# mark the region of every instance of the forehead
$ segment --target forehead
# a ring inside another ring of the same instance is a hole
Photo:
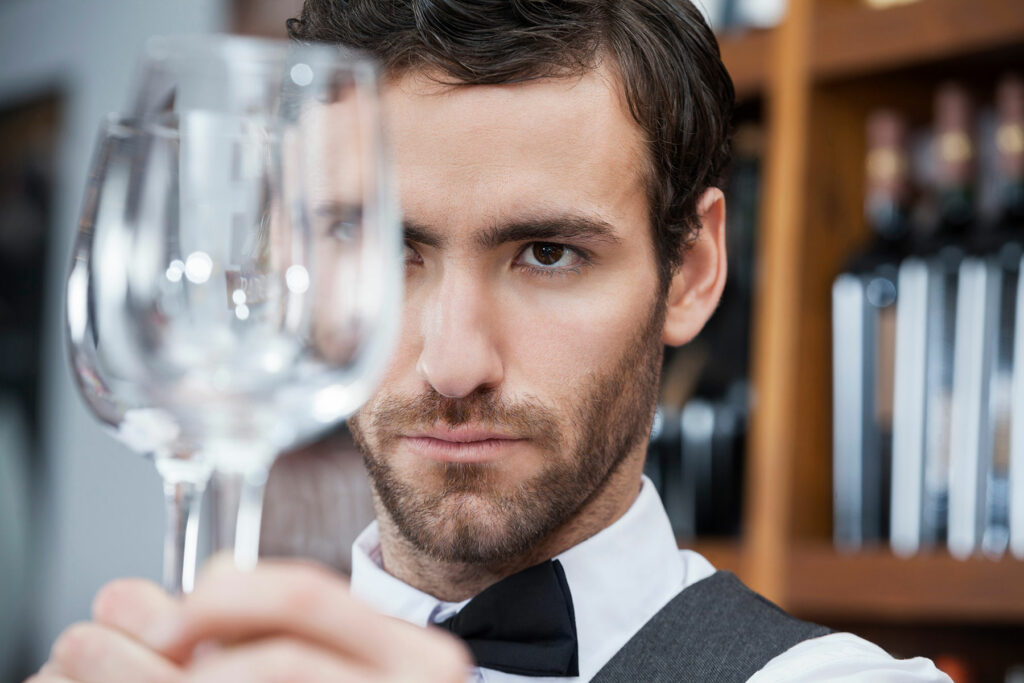
[[[422,72],[411,72],[387,85],[384,98],[389,137],[397,160],[404,212],[413,219],[449,227],[492,222],[523,214],[577,212],[606,220],[614,225],[636,222],[638,210],[647,215],[642,171],[646,166],[646,150],[640,129],[630,115],[616,75],[600,67],[577,77],[539,80],[519,84],[455,86],[442,85]]]

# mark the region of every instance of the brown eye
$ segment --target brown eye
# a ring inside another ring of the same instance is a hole
[[[577,273],[582,266],[589,264],[589,259],[576,248],[562,244],[547,242],[535,242],[527,245],[517,256],[516,263],[529,269],[531,273],[547,275]]]
[[[538,263],[547,266],[554,265],[561,259],[565,252],[565,248],[563,245],[548,243],[537,243],[532,246],[532,254]]]

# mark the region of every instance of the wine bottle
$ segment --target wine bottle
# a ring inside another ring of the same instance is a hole
[[[866,187],[865,214],[874,236],[869,248],[854,258],[833,285],[834,451],[834,540],[839,547],[852,548],[885,539],[888,529],[888,486],[891,454],[896,326],[897,278],[900,261],[906,253],[909,231],[909,191],[905,125],[903,119],[891,111],[876,111],[867,121]]]
[[[995,159],[998,208],[987,234],[988,252],[996,282],[992,285],[999,300],[992,302],[997,317],[988,401],[991,415],[986,424],[991,448],[985,479],[984,526],[981,542],[982,551],[993,558],[1004,554],[1010,542],[1011,474],[1024,480],[1024,455],[1018,456],[1016,472],[1011,472],[1013,440],[1021,441],[1022,434],[1013,434],[1015,424],[1024,426],[1021,422],[1014,422],[1014,372],[1024,372],[1024,355],[1015,361],[1015,342],[1020,326],[1019,299],[1021,259],[1024,254],[1024,81],[1018,76],[1006,76],[998,85],[996,98],[997,122],[995,133]],[[1014,545],[1024,556],[1024,500],[1017,500],[1017,513],[1021,520],[1015,529],[1021,537]],[[1017,485],[1018,499],[1024,497],[1024,481]]]
[[[1018,75],[1004,77],[999,84],[997,94],[998,127],[996,131],[996,142],[1000,207],[997,219],[997,234],[1009,240],[1020,240],[1024,235],[1024,78]]]
[[[1012,366],[1012,333],[1009,341],[1000,342],[1001,328],[1013,329],[1015,313],[1013,309],[1021,248],[1011,243],[1001,244],[1000,230],[988,228],[962,205],[957,205],[957,219],[968,216],[976,223],[966,229],[972,232],[967,241],[969,255],[959,265],[949,437],[948,547],[953,556],[966,557],[980,547],[995,556],[1004,552],[1008,541],[1006,485],[1008,458],[1008,439],[1002,438],[999,423],[1007,422]],[[955,159],[962,169],[970,160]],[[963,124],[968,131],[969,117],[963,117]]]
[[[948,537],[951,444],[954,388],[954,351],[957,340],[958,304],[961,266],[965,258],[968,238],[975,223],[974,191],[973,107],[967,92],[958,84],[945,84],[936,92],[931,156],[933,185],[924,202],[926,219],[915,223],[912,253],[900,266],[898,282],[901,295],[897,318],[897,337],[894,428],[893,432],[892,547],[899,554],[912,554],[920,547],[943,543]]]

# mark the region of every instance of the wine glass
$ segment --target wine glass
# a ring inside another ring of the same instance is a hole
[[[165,503],[165,528],[163,574],[163,586],[173,594],[191,592],[194,581],[200,507],[211,469],[196,453],[196,444],[183,434],[171,415],[155,407],[140,388],[138,368],[124,362],[119,348],[124,330],[108,326],[119,322],[107,314],[108,302],[97,298],[100,292],[119,286],[110,280],[117,275],[103,265],[121,257],[116,253],[118,240],[109,233],[119,230],[119,217],[130,203],[128,178],[137,162],[138,122],[110,116],[101,124],[90,171],[66,288],[65,327],[70,362],[78,389],[92,413],[128,447],[151,456],[162,478]],[[96,239],[96,225],[107,226]]]
[[[119,334],[120,361],[131,366],[136,387],[196,445],[202,459],[237,485],[239,500],[234,545],[236,564],[250,568],[257,561],[262,493],[269,467],[277,453],[317,434],[351,414],[370,393],[385,364],[397,326],[402,269],[399,221],[377,110],[377,73],[374,64],[361,56],[323,45],[305,46],[237,38],[180,38],[157,41],[156,62],[173,83],[172,114],[155,114],[135,132],[136,159],[127,180],[125,211],[107,224],[96,223],[95,234],[107,229],[118,249],[103,260],[103,270],[112,269],[119,285],[100,295]]]

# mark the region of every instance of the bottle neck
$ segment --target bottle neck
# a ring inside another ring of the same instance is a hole
[[[1000,188],[999,207],[999,219],[1001,224],[1008,226],[1024,227],[1024,177],[1006,179]]]
[[[1024,222],[1024,81],[1018,76],[1008,76],[1001,81],[997,89],[998,126],[995,133],[996,161],[1000,176],[999,195],[999,218],[1003,228],[1019,228]]]
[[[938,188],[936,198],[938,207],[939,223],[937,233],[939,237],[960,237],[968,233],[974,225],[976,219],[973,187],[967,184],[948,185]]]
[[[936,96],[934,149],[936,168],[935,200],[938,217],[936,236],[941,240],[961,237],[972,228],[976,220],[974,201],[975,165],[976,164],[973,136],[973,108],[968,94],[961,85],[951,83],[939,89]]]
[[[870,198],[867,205],[867,220],[877,241],[887,244],[899,244],[905,241],[909,233],[909,211],[907,206],[896,197],[883,195]]]

